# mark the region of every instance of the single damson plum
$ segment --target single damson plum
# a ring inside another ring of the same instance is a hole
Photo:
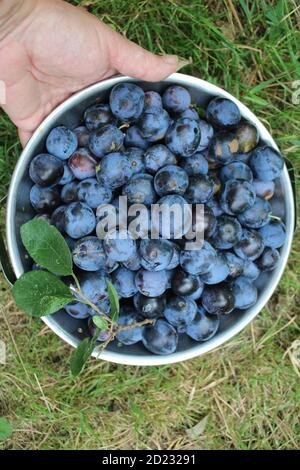
[[[48,154],[40,154],[33,158],[30,164],[29,169],[29,174],[32,181],[36,184],[43,187],[48,187],[59,183],[63,175],[64,171],[64,166],[62,161],[58,158],[52,155]]]
[[[137,327],[128,329],[129,330],[123,330],[116,334],[116,339],[121,343],[125,345],[131,345],[136,343],[142,340],[143,330],[144,332],[144,326]],[[138,314],[132,306],[122,306],[120,310],[120,314],[117,321],[119,325],[124,326],[129,326],[134,324],[138,322],[139,320]]]
[[[204,154],[200,153],[197,152],[188,158],[185,158],[180,161],[180,166],[186,171],[189,176],[194,175],[200,174],[201,175],[207,175],[208,171],[208,161],[205,159]]]
[[[90,236],[81,239],[76,242],[73,247],[72,254],[74,264],[84,271],[97,271],[105,267],[106,261],[106,256],[103,248],[103,244],[101,240],[94,236]]]
[[[51,212],[57,207],[61,204],[61,198],[59,192],[56,187],[52,188],[42,187],[35,185],[31,187],[30,196],[30,202],[34,209],[38,212],[46,213]]]
[[[176,351],[177,346],[178,342],[178,335],[174,327],[162,319],[158,319],[155,324],[150,326],[146,326],[143,333],[142,341],[145,348],[151,352],[155,354],[164,355],[170,354]]]
[[[159,93],[158,93],[154,91],[147,91],[144,96],[145,104],[144,109],[148,110],[152,109],[152,110],[160,107],[161,109],[162,107],[162,99]]]
[[[112,113],[108,104],[99,103],[91,106],[87,108],[84,114],[84,119],[86,127],[89,131],[93,131],[105,124],[111,123],[114,119]]]
[[[71,182],[76,178],[68,165],[69,164],[64,164],[63,174],[61,178],[58,183],[58,184],[63,186],[64,185]]]
[[[246,259],[244,261],[244,265],[242,273],[243,276],[252,280],[252,281],[258,278],[260,274],[260,270],[255,263],[256,262]]]
[[[63,160],[67,160],[75,151],[78,145],[78,140],[76,134],[72,131],[64,126],[60,126],[51,130],[46,140],[46,147],[48,152],[53,155]]]
[[[201,152],[208,148],[214,134],[214,130],[212,126],[206,121],[202,119],[199,119],[199,124],[201,136],[200,141],[197,148],[197,152]]]
[[[123,145],[124,135],[114,124],[108,124],[101,127],[95,131],[91,133],[89,140],[89,149],[96,157],[100,158],[109,153],[118,151]]]
[[[203,290],[203,283],[198,276],[187,273],[181,269],[177,269],[174,274],[171,281],[171,286],[172,290],[176,295],[181,296],[190,296],[195,293],[199,293],[200,288]]]
[[[181,86],[177,85],[172,85],[167,88],[164,92],[162,96],[162,102],[165,109],[171,113],[180,113],[188,109],[191,103],[191,97],[187,89]]]
[[[144,111],[137,122],[137,126],[139,127],[142,137],[146,139],[150,142],[155,142],[163,139],[165,135],[170,124],[170,118],[166,110],[162,108],[151,108]]]
[[[151,319],[155,319],[162,316],[166,305],[166,299],[164,295],[159,296],[155,297],[149,297],[145,296],[138,292],[134,297],[134,304],[139,314],[144,318]]]
[[[74,202],[69,204],[65,212],[65,230],[68,235],[73,238],[78,239],[86,236],[90,234],[95,228],[96,223],[96,219],[94,214],[92,210],[87,204],[80,202]]]
[[[192,322],[196,315],[197,309],[197,305],[195,301],[182,296],[172,296],[167,302],[164,312],[164,315],[168,322],[176,328],[179,333],[182,333],[186,331],[186,327]]]
[[[209,122],[218,127],[225,128],[230,128],[234,127],[238,125],[241,119],[241,115],[239,109],[236,104],[232,101],[228,99],[220,97],[214,97],[209,103],[206,110],[206,118]]]
[[[107,287],[107,280],[110,280],[109,276],[101,270],[94,272],[84,272],[80,273],[79,279],[83,295],[91,302],[96,305],[99,309],[104,311],[106,314],[109,310],[109,305]]]
[[[146,150],[144,156],[145,166],[148,173],[155,174],[161,168],[167,165],[176,165],[177,161],[175,156],[165,145],[161,144],[157,144],[152,146]]]
[[[169,194],[184,194],[187,188],[189,183],[189,179],[188,175],[185,170],[175,165],[166,165],[159,170],[156,174],[154,180],[154,185],[156,193],[161,196]]]
[[[144,109],[145,99],[144,91],[138,86],[132,83],[120,83],[114,86],[110,94],[109,101],[110,107],[113,114],[115,116],[122,122],[129,122],[138,119]]]
[[[135,124],[134,126],[130,126],[126,131],[125,136],[124,143],[127,148],[130,147],[136,147],[145,150],[150,146],[150,142],[143,138],[139,129]]]
[[[87,305],[81,302],[77,302],[73,301],[75,302],[71,302],[64,307],[65,311],[72,317],[78,319],[84,319],[89,317],[89,309]]]
[[[211,314],[218,315],[228,314],[232,312],[235,306],[235,301],[234,296],[231,289],[227,284],[222,283],[217,285],[205,286],[202,296],[202,304],[204,308],[207,312]]]
[[[215,249],[206,241],[204,241],[201,250],[182,250],[180,254],[180,264],[184,271],[188,273],[196,275],[203,274],[209,271],[213,264],[216,262],[217,256]]]
[[[150,205],[155,203],[157,196],[154,189],[153,180],[153,176],[145,173],[139,173],[141,174],[136,174],[123,186],[122,191],[122,195],[127,197],[129,204],[139,204]]]
[[[199,115],[195,108],[189,107],[179,114],[178,118],[185,118],[194,119],[199,121],[200,119]]]
[[[274,181],[262,181],[255,179],[253,182],[253,186],[256,193],[257,197],[259,197],[266,200],[270,200],[273,196],[275,192],[275,185]]]
[[[69,160],[68,164],[75,177],[80,180],[91,177],[95,176],[96,172],[96,168],[97,162],[89,150],[85,148],[81,148],[74,152]]]
[[[198,174],[197,175],[193,175],[189,177],[189,183],[185,193],[186,200],[190,203],[206,203],[213,196],[214,192],[214,181],[207,176]]]
[[[168,240],[161,239],[153,240],[149,239],[141,240],[139,251],[141,259],[141,264],[143,268],[152,271],[160,271],[166,269],[169,265],[172,259],[174,251],[172,244],[169,243]]]
[[[280,259],[280,255],[277,249],[266,247],[263,252],[261,256],[256,260],[256,263],[259,269],[263,271],[272,271],[277,265]]]
[[[66,204],[77,201],[78,199],[78,183],[74,181],[71,182],[66,184],[62,187],[61,193],[61,197],[62,201]]]
[[[87,203],[91,208],[96,208],[102,204],[107,204],[111,201],[112,197],[112,191],[108,188],[104,186],[97,182],[96,178],[89,178],[79,182],[78,186],[77,195],[79,201]]]
[[[128,181],[132,174],[131,169],[130,163],[126,155],[120,152],[114,152],[106,155],[102,158],[98,168],[97,166],[97,178],[100,183],[108,187],[113,190],[122,186]]]
[[[230,285],[235,299],[235,307],[239,309],[248,309],[256,303],[257,299],[257,289],[253,284],[251,280],[250,280],[245,277],[241,276],[233,281]]]
[[[224,211],[221,206],[219,200],[215,197],[214,197],[207,201],[206,206],[208,206],[212,211],[215,217],[218,217],[224,213]]]
[[[156,230],[164,238],[176,239],[180,238],[189,231],[192,218],[192,211],[184,197],[177,194],[173,194],[164,196],[157,201],[155,209],[162,212],[160,214],[156,213],[157,217],[152,214],[151,223],[152,221],[152,228]],[[176,212],[176,208],[179,208],[180,213]]]
[[[193,321],[187,326],[186,330],[186,334],[196,341],[203,342],[201,341],[206,341],[210,339],[215,335],[218,330],[220,323],[220,319],[218,315],[211,315],[206,312],[203,307],[199,306],[196,315]]]
[[[214,135],[210,142],[209,150],[208,153],[209,157],[209,161],[218,165],[223,165],[229,163],[233,160],[235,160],[235,156],[239,150],[239,146],[238,141],[235,134],[222,131]]]
[[[254,205],[256,195],[254,189],[252,185],[246,181],[230,179],[223,186],[220,199],[222,208],[227,214],[232,215],[240,214]]]
[[[51,216],[51,224],[55,226],[61,233],[64,233],[65,231],[65,217],[66,205],[61,205],[54,210]]]
[[[217,256],[216,260],[211,266],[207,272],[201,275],[201,281],[202,281],[206,284],[211,284],[209,285],[218,284],[224,281],[229,275],[230,271],[225,257],[222,253],[218,253]]]
[[[132,271],[138,271],[141,267],[141,261],[140,257],[138,253],[137,252],[134,256],[128,259],[122,263],[123,265],[123,266]]]
[[[237,138],[239,145],[239,152],[247,153],[254,149],[258,143],[259,139],[259,135],[257,130],[256,127],[248,122],[241,122],[235,132],[235,134]]]
[[[167,271],[162,270],[162,271],[151,272],[144,269],[140,269],[136,274],[135,281],[138,289],[140,293],[148,297],[155,297],[159,296],[163,294],[167,288],[169,281]]]
[[[276,248],[280,248],[284,244],[286,235],[285,227],[283,223],[279,221],[273,220],[268,224],[259,229],[259,233],[262,237],[266,247]]]
[[[120,267],[114,271],[111,276],[113,284],[117,291],[118,295],[122,298],[127,298],[132,297],[136,294],[138,290],[135,284],[135,272],[128,269],[124,267]]]
[[[198,121],[193,119],[185,118],[180,118],[173,123],[169,128],[166,134],[165,139],[166,144],[170,151],[182,157],[188,157],[196,152],[200,141],[201,135],[200,127]]]
[[[104,239],[103,242],[104,249],[108,257],[113,261],[120,262],[124,262],[130,259],[135,256],[137,250],[136,243],[133,239],[129,232],[123,229],[121,230],[114,230],[108,233],[107,234]]]
[[[245,260],[242,259],[237,256],[233,253],[228,251],[224,251],[223,255],[225,259],[229,270],[228,279],[234,279],[240,276],[240,275],[244,273]]]
[[[242,237],[242,228],[240,222],[236,218],[225,215],[221,215],[217,220],[217,226],[212,238],[212,242],[215,248],[223,250],[232,248]]]
[[[249,166],[244,163],[236,161],[232,161],[234,162],[229,163],[222,167],[219,173],[219,177],[220,179],[223,183],[231,179],[238,180],[243,180],[247,181],[251,183],[253,180],[253,175],[251,170]]]
[[[137,147],[128,147],[124,152],[130,163],[131,170],[132,174],[136,174],[143,173],[145,170],[144,155],[144,151],[141,149]]]
[[[238,215],[238,219],[241,224],[245,227],[250,228],[257,229],[269,223],[271,215],[272,210],[270,204],[266,200],[256,197],[254,205]]]
[[[273,148],[268,146],[263,146],[255,149],[252,153],[250,160],[250,166],[256,178],[263,181],[270,181],[280,176],[284,163],[282,155],[277,151]]]
[[[252,261],[258,258],[262,253],[264,249],[264,242],[262,237],[257,231],[248,229],[244,229],[240,241],[234,246],[234,250],[237,256],[243,259],[247,259]]]
[[[90,131],[84,126],[80,126],[75,128],[74,127],[73,132],[76,134],[78,142],[78,147],[86,147],[88,144],[90,133]]]

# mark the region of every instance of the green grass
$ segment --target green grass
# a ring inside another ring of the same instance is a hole
[[[0,446],[9,449],[274,449],[300,448],[299,409],[300,397],[299,386],[300,362],[292,364],[292,345],[299,337],[299,234],[296,235],[288,266],[277,290],[266,308],[252,324],[230,342],[211,354],[180,364],[153,368],[136,368],[93,361],[77,382],[70,378],[68,362],[72,350],[40,322],[27,317],[16,309],[5,281],[1,280],[0,338],[7,343],[7,364],[0,367],[0,415],[7,417],[14,429],[12,437]],[[142,1],[134,0],[74,1],[84,6],[131,39],[155,52],[175,53],[193,61],[183,71],[220,85],[238,97],[255,112],[271,131],[284,154],[292,160],[298,174],[300,165],[300,105],[292,105],[292,82],[300,79],[300,9],[297,0],[242,0],[238,1],[170,0]],[[14,126],[0,113],[0,199],[5,195],[13,167],[20,151]],[[207,423],[203,433],[193,439],[186,432],[206,417]]]

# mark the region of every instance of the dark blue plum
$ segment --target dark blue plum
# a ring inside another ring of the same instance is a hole
[[[158,200],[156,204],[155,211],[151,211],[152,215],[151,220],[153,229],[159,233],[164,238],[169,238],[173,239],[180,238],[189,231],[192,220],[192,212],[186,200],[181,195],[175,194],[167,195]],[[181,212],[181,218],[179,213],[176,212],[176,208],[179,208]]]
[[[106,155],[102,158],[96,175],[99,182],[113,190],[122,186],[128,181],[132,174],[130,162],[126,156],[126,155],[120,152],[114,152]]]
[[[247,261],[243,260],[237,256],[233,253],[228,251],[224,251],[223,255],[225,259],[229,270],[228,279],[234,279],[238,277],[242,274],[244,274],[244,269],[246,262]]]
[[[217,219],[212,210],[208,205],[205,205],[204,208],[203,220],[204,226],[204,234],[205,238],[212,237],[216,229],[217,225]],[[193,229],[197,229],[197,220],[195,220],[195,225],[193,225]]]
[[[201,249],[199,250],[182,250],[180,254],[180,264],[184,271],[188,273],[196,275],[203,274],[209,271],[217,259],[217,254],[214,248],[205,240]]]
[[[141,267],[141,261],[140,257],[138,253],[136,253],[133,257],[123,262],[124,267],[132,271],[138,271]]]
[[[256,148],[252,153],[250,160],[250,166],[256,178],[263,181],[271,181],[279,177],[283,169],[284,163],[282,155],[277,151],[274,148],[267,146]]]
[[[103,244],[101,240],[94,236],[90,236],[81,239],[76,242],[73,247],[72,252],[73,261],[76,266],[85,271],[97,271],[105,267],[106,261],[106,256],[103,248]]]
[[[66,204],[77,201],[78,199],[78,184],[75,180],[71,182],[66,184],[62,187],[61,192],[61,197],[62,201]]]
[[[241,119],[241,114],[237,105],[232,101],[228,99],[220,97],[214,97],[209,103],[206,110],[206,118],[209,122],[215,126],[228,129],[234,127],[238,125]]]
[[[117,291],[118,295],[122,298],[127,298],[132,297],[136,294],[138,290],[135,284],[135,272],[128,269],[124,267],[120,267],[114,271],[111,275],[113,284]]]
[[[213,128],[207,121],[200,119],[199,124],[201,136],[199,144],[197,148],[197,152],[201,152],[208,148],[212,139],[214,134],[214,130]]]
[[[250,228],[257,229],[262,227],[270,222],[270,219],[272,210],[270,204],[266,200],[256,197],[254,205],[238,215],[238,219],[241,224],[245,227]]]
[[[86,298],[95,305],[102,311],[108,314],[109,308],[108,294],[107,287],[107,280],[109,280],[109,276],[102,271],[98,271],[94,272],[82,272],[79,277],[82,292],[85,298]]]
[[[85,148],[81,148],[75,151],[69,160],[68,164],[75,177],[80,180],[95,176],[96,170],[97,160],[93,156],[89,150]]]
[[[150,205],[156,202],[157,196],[154,189],[153,180],[153,176],[146,174],[143,173],[134,175],[123,187],[122,190],[122,195],[127,197],[129,204],[139,204]]]
[[[190,203],[206,203],[211,199],[214,194],[214,182],[209,176],[198,174],[189,176],[189,184],[186,191],[185,196],[186,200]]]
[[[206,312],[203,307],[198,307],[196,315],[193,321],[187,326],[186,330],[186,334],[196,341],[200,342],[207,341],[213,337],[217,332],[220,324],[220,320],[219,316],[215,315],[211,315]]]
[[[140,269],[136,274],[135,281],[138,289],[140,293],[148,297],[155,297],[159,296],[163,294],[167,288],[169,280],[168,276],[167,271],[160,271],[152,272],[144,269]]]
[[[149,239],[141,240],[139,251],[141,262],[142,267],[150,271],[158,271],[165,270],[169,265],[172,259],[174,252],[173,246],[166,240],[162,239],[154,240]]]
[[[51,224],[55,226],[61,233],[64,233],[65,231],[65,217],[66,205],[61,205],[54,210],[51,216]]]
[[[89,149],[96,157],[100,158],[107,154],[120,150],[123,145],[124,138],[124,134],[115,125],[111,124],[106,124],[97,130],[91,133],[89,140]]]
[[[127,148],[130,147],[136,147],[145,150],[150,146],[150,142],[143,138],[139,129],[135,124],[134,126],[130,126],[126,131],[125,136],[124,143]]]
[[[61,204],[61,198],[59,192],[56,187],[52,188],[42,187],[35,185],[31,188],[30,195],[30,202],[33,207],[37,212],[46,213],[51,212],[57,207]]]
[[[286,235],[285,227],[283,223],[279,221],[273,220],[270,223],[259,229],[259,233],[262,237],[265,245],[267,247],[275,248],[279,248],[284,244]]]
[[[71,182],[75,179],[75,177],[73,173],[68,165],[69,164],[64,164],[63,174],[60,180],[59,179],[59,184],[63,186],[64,185]]]
[[[71,302],[64,307],[66,312],[72,317],[78,319],[85,319],[89,317],[89,309],[87,305],[81,302],[77,302],[73,301],[75,302]]]
[[[223,131],[219,132],[213,136],[210,142],[209,149],[209,157],[210,161],[216,164],[220,165],[224,165],[231,162],[236,159],[236,155],[239,150],[238,142],[235,134]]]
[[[60,126],[51,130],[46,140],[46,147],[48,152],[62,160],[66,160],[74,153],[77,148],[78,144],[78,140],[76,134],[72,131],[64,126]]]
[[[239,145],[239,152],[248,153],[254,149],[257,145],[259,140],[259,136],[258,131],[254,125],[246,121],[239,124],[237,129],[235,130],[235,134],[237,138]]]
[[[166,165],[159,170],[156,174],[154,180],[154,186],[156,193],[160,196],[171,194],[184,194],[189,184],[189,178],[187,172],[183,169],[175,165]]]
[[[162,99],[159,93],[158,93],[154,91],[146,91],[145,94],[144,98],[145,100],[145,105],[144,109],[147,110],[151,110],[159,108],[162,108]]]
[[[180,118],[185,118],[194,119],[199,121],[200,119],[198,112],[193,108],[191,107],[186,109],[177,117]]]
[[[166,305],[166,299],[164,295],[156,297],[149,297],[145,296],[138,292],[134,297],[134,304],[138,312],[143,318],[154,319],[162,316]]]
[[[168,128],[170,124],[170,118],[168,114],[164,109],[160,108],[154,108],[156,109],[145,110],[138,120],[137,125],[140,130],[142,137],[146,139],[150,142],[156,142],[164,138]]]
[[[260,274],[260,271],[256,264],[253,261],[245,259],[244,261],[244,265],[242,273],[243,276],[252,280],[254,280],[258,278]]]
[[[90,133],[88,129],[84,126],[80,126],[75,128],[74,127],[73,132],[76,134],[78,142],[78,147],[86,147],[88,144]]]
[[[108,188],[104,186],[97,182],[96,178],[89,178],[82,181],[78,184],[78,190],[77,192],[78,200],[87,204],[92,208],[96,208],[100,205],[107,204],[111,201],[112,197],[112,191]]]
[[[138,119],[142,112],[144,108],[145,100],[145,95],[143,89],[133,83],[120,83],[114,86],[110,94],[109,101],[111,110],[114,116],[116,116],[120,121],[125,122],[129,122]]]
[[[252,185],[246,181],[232,179],[225,182],[222,190],[220,199],[222,208],[227,214],[232,215],[240,214],[254,205],[255,199],[256,197],[254,189]]]
[[[239,151],[238,153],[235,153],[234,158],[234,160],[245,164],[249,165],[250,158],[252,154],[252,152],[244,153]]]
[[[264,249],[264,242],[262,237],[257,231],[249,229],[244,229],[240,241],[234,246],[234,250],[237,256],[243,259],[247,259],[252,261],[258,258],[262,253]]]
[[[52,155],[46,154],[40,154],[34,157],[30,163],[29,170],[29,174],[32,181],[36,184],[42,187],[49,187],[55,185],[59,183],[63,175],[64,171],[64,165],[62,161],[58,158]]]
[[[165,109],[171,113],[181,113],[189,108],[191,102],[191,98],[190,94],[187,89],[181,86],[177,85],[171,85],[166,89],[162,95],[162,102]]]
[[[108,104],[100,103],[99,104],[95,104],[87,108],[84,114],[84,119],[86,127],[89,131],[93,131],[106,124],[110,123],[114,121],[114,117]]]
[[[145,172],[144,154],[143,150],[137,147],[128,147],[124,152],[130,163],[131,170],[132,174],[137,174]]]
[[[256,196],[266,200],[268,200],[272,198],[275,192],[275,185],[274,181],[263,181],[255,179],[253,182],[253,186],[256,193]]]
[[[212,239],[213,244],[215,248],[223,250],[230,249],[241,239],[242,235],[242,228],[240,222],[236,218],[225,215],[221,215],[217,220],[217,224]]]
[[[121,343],[125,345],[131,345],[136,343],[142,340],[142,336],[144,331],[144,326],[140,326],[142,327],[137,327],[122,331],[116,334],[116,339]],[[117,323],[122,326],[129,326],[134,324],[138,322],[139,320],[138,314],[133,307],[126,306],[122,306],[120,310],[120,314]]]
[[[178,335],[174,327],[165,321],[160,319],[158,319],[154,325],[148,326],[145,327],[142,340],[145,348],[151,352],[155,354],[164,355],[170,354],[176,351],[177,346],[178,342]]]
[[[73,238],[78,239],[84,237],[88,235],[95,229],[96,223],[96,219],[94,214],[91,208],[87,204],[80,202],[74,202],[69,204],[65,212],[65,230],[68,235]]]
[[[256,260],[256,263],[258,267],[261,271],[271,271],[276,268],[278,264],[280,259],[280,255],[277,249],[266,247],[263,252],[261,256]]]
[[[164,315],[168,322],[176,328],[179,333],[184,333],[187,327],[194,319],[196,315],[197,311],[197,305],[195,301],[182,296],[173,296],[168,300],[164,311]]]
[[[178,245],[174,242],[168,240],[168,242],[173,248],[173,255],[169,264],[166,268],[168,270],[172,270],[179,266],[180,258],[180,249]]]
[[[231,313],[235,307],[235,301],[234,296],[231,289],[226,283],[221,283],[216,285],[206,285],[203,291],[202,298],[202,304],[205,310],[209,313],[215,315],[225,315]]]
[[[251,183],[253,180],[253,175],[251,170],[249,166],[244,163],[236,161],[234,161],[222,167],[219,173],[219,177],[220,179],[223,183],[231,179],[238,180],[243,180],[247,181]]]
[[[145,166],[147,171],[148,172],[154,175],[161,168],[167,165],[172,165],[177,163],[175,156],[165,145],[161,144],[156,144],[147,149],[144,155]]]
[[[181,296],[190,296],[197,292],[198,295],[199,290],[203,291],[203,283],[199,277],[199,276],[188,273],[181,269],[177,269],[174,274],[171,281],[171,286],[172,290],[176,295]]]
[[[180,164],[181,167],[186,171],[188,175],[207,175],[208,173],[208,161],[205,159],[204,154],[198,152],[187,158],[181,159]]]
[[[201,281],[202,281],[206,284],[212,285],[217,284],[224,281],[229,275],[230,271],[226,259],[222,253],[218,253],[216,260],[211,266],[209,270],[205,273],[201,275]]]
[[[247,309],[254,305],[257,300],[257,290],[252,281],[245,277],[241,276],[232,282],[230,286],[232,290],[235,300],[235,307],[242,310]]]
[[[123,262],[127,261],[135,256],[137,249],[135,240],[131,237],[130,233],[125,230],[115,230],[108,233],[104,239],[103,242],[104,249],[108,257],[113,261],[119,262]]]
[[[182,157],[189,157],[194,154],[197,150],[200,141],[201,135],[200,127],[198,121],[192,119],[184,118],[180,118],[173,123],[169,128],[166,134],[165,139],[166,144],[170,151]]]
[[[224,213],[224,212],[218,200],[214,197],[207,201],[206,206],[208,206],[212,211],[215,217],[218,217]]]

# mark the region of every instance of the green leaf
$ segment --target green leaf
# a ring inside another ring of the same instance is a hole
[[[95,346],[96,339],[95,336],[92,338],[86,338],[82,340],[76,349],[72,354],[70,362],[70,366],[73,377],[77,377],[83,369],[87,361],[91,355]],[[97,331],[97,338],[99,334],[99,331]]]
[[[34,219],[21,226],[21,237],[24,245],[29,254],[37,264],[55,274],[66,276],[72,274],[72,257],[68,246],[65,240],[59,231],[53,226],[41,219]]]
[[[41,270],[36,270],[24,274],[17,280],[12,289],[13,296],[17,305],[28,314],[35,317],[40,317],[54,313],[67,304],[72,301],[74,301],[74,297],[68,287],[60,280],[52,274]]]
[[[93,319],[93,323],[98,327],[100,331],[104,331],[108,329],[108,324],[107,320],[103,317],[101,316],[95,315],[91,318]]]
[[[117,292],[115,288],[111,282],[107,280],[106,282],[108,291],[110,305],[111,315],[112,320],[115,322],[118,320],[120,307],[119,304],[119,298]]]
[[[0,441],[4,441],[8,439],[12,434],[13,430],[11,425],[4,417],[0,417]]]

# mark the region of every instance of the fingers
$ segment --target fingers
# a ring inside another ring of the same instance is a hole
[[[118,72],[131,77],[142,79],[148,81],[158,81],[165,78],[177,70],[179,65],[178,57],[174,55],[170,55],[160,56],[153,54],[108,28],[110,32],[108,34],[107,42],[110,52],[110,58],[111,64]]]
[[[18,133],[21,144],[23,148],[24,148],[27,143],[31,137],[32,135],[32,133],[25,131],[21,129],[18,129]]]

